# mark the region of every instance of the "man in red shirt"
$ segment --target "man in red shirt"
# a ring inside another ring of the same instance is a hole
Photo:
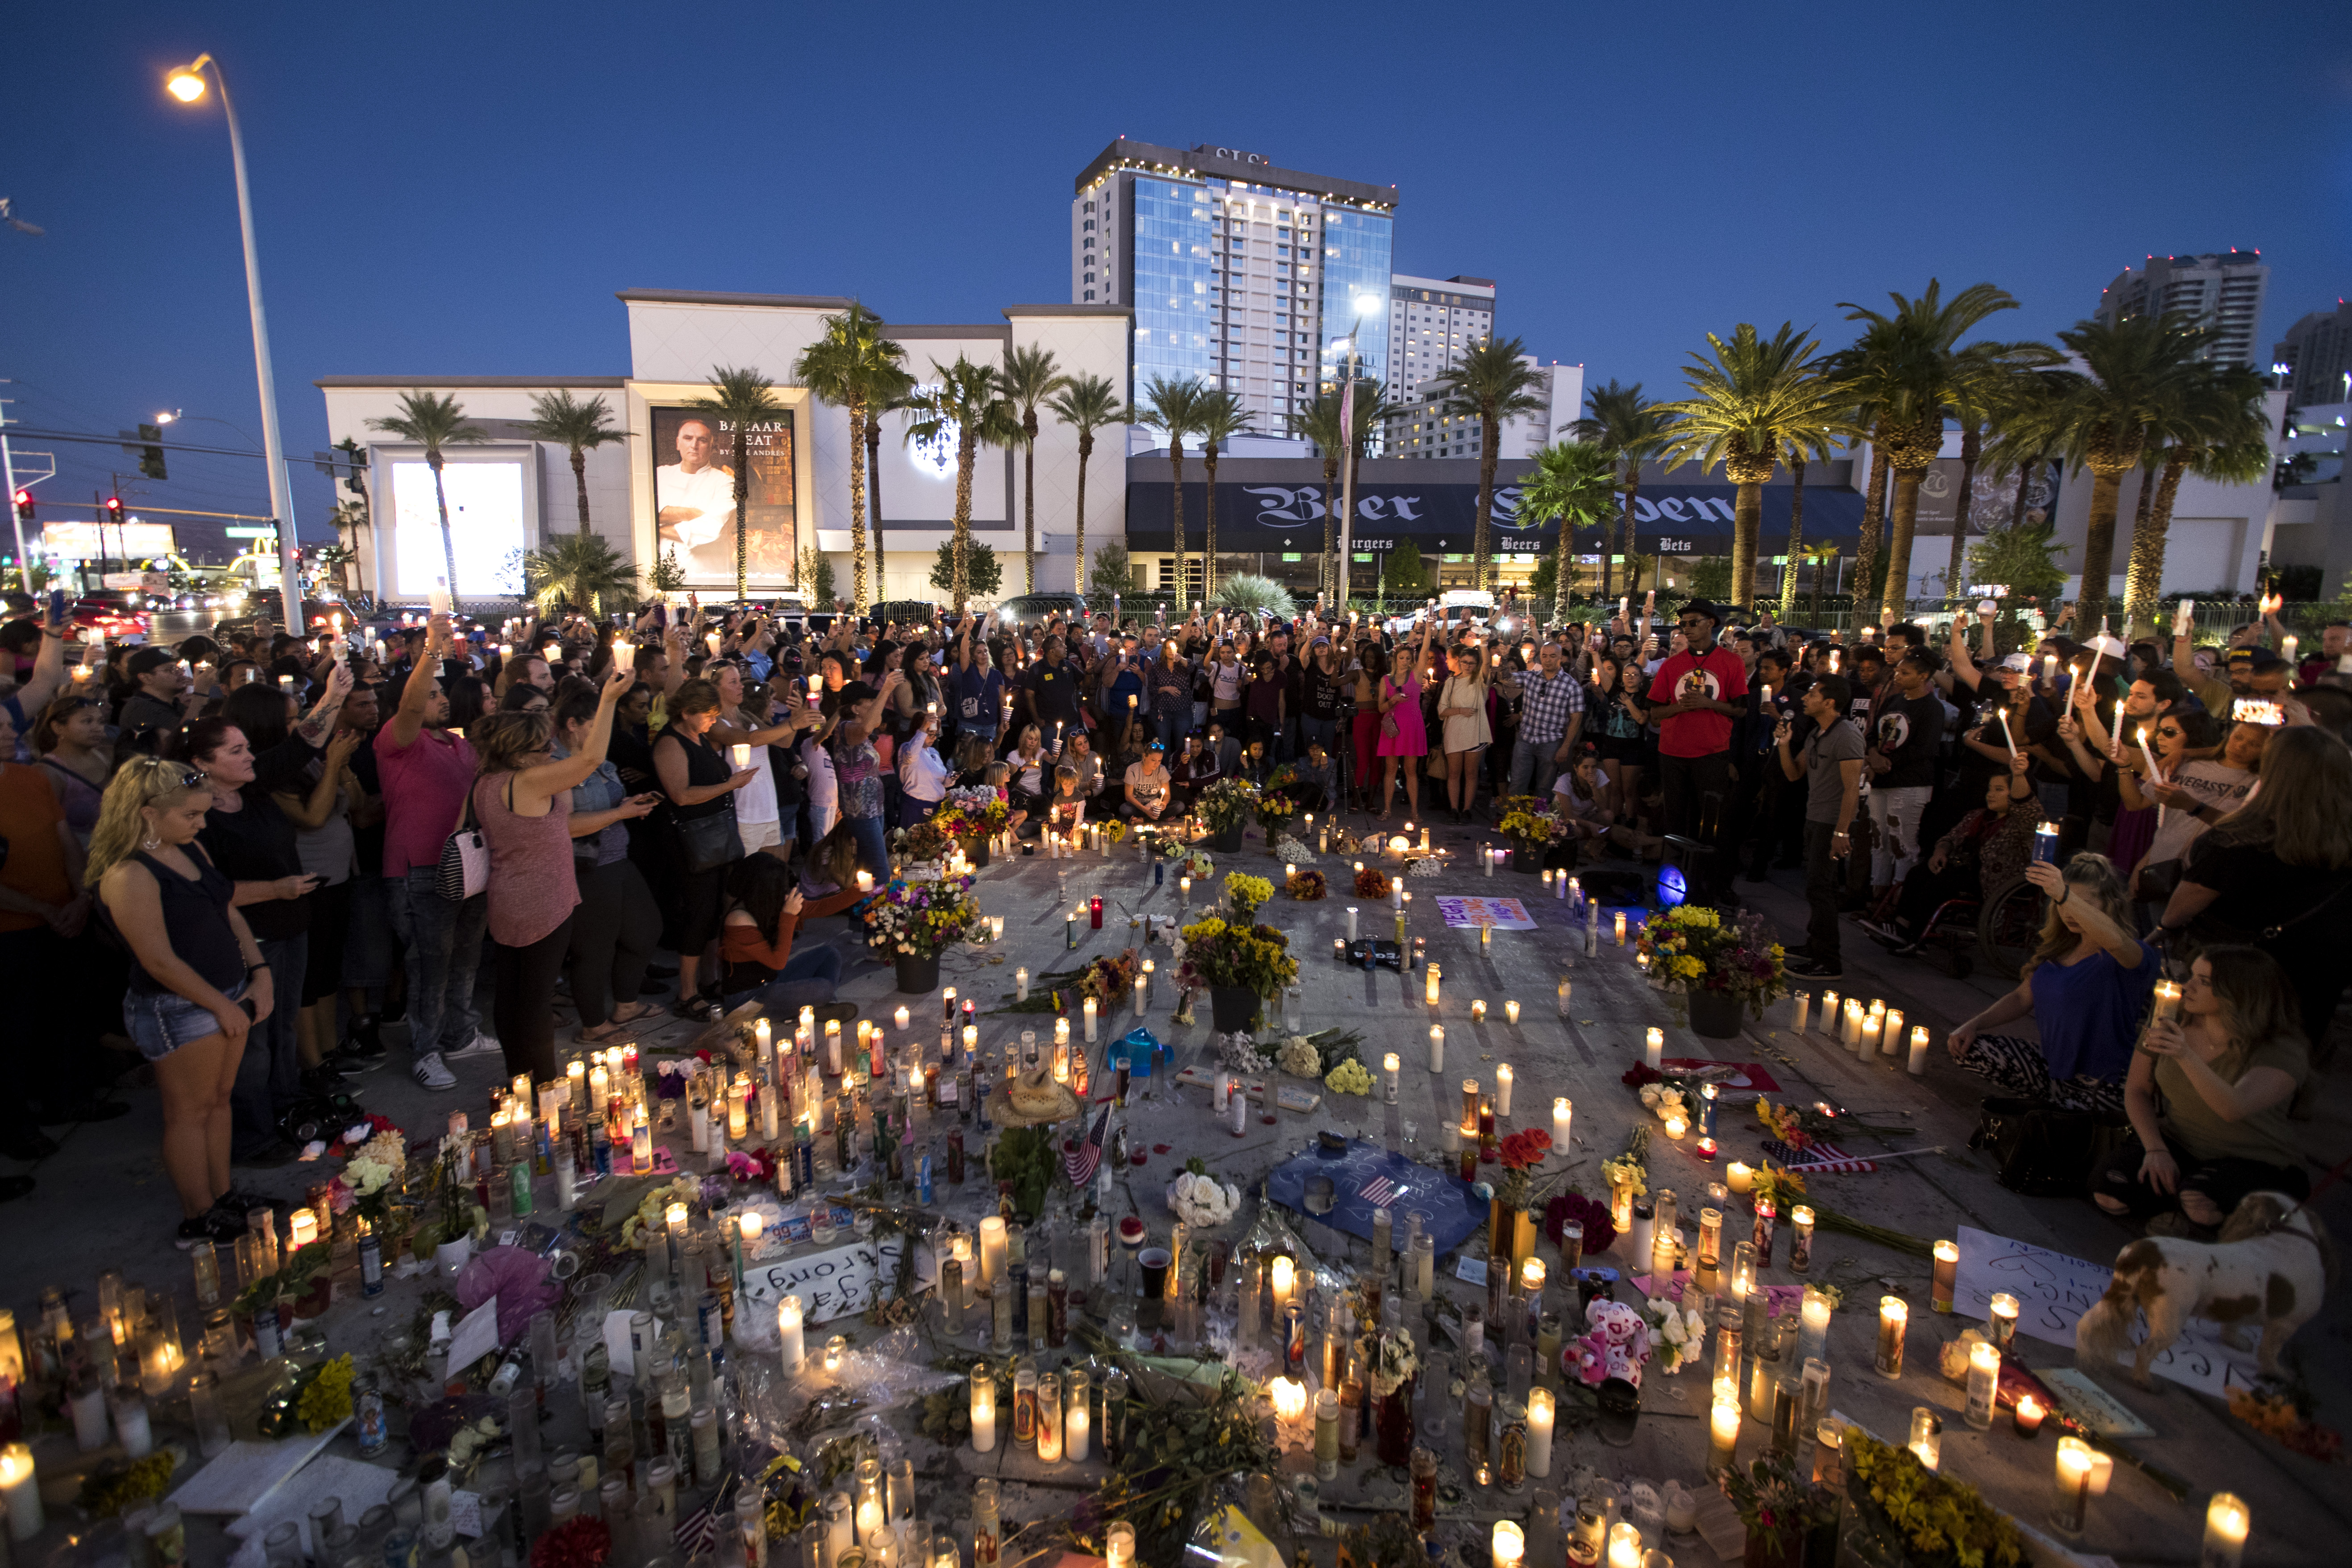
[[[1715,843],[1731,795],[1731,741],[1734,719],[1744,713],[1748,685],[1745,666],[1738,655],[1717,645],[1723,612],[1706,600],[1695,599],[1684,605],[1677,618],[1685,647],[1661,663],[1649,691],[1650,719],[1658,724],[1661,780],[1666,833]],[[1716,863],[1724,858],[1719,854],[1704,858],[1694,879],[1717,889],[1726,880]],[[1719,799],[1705,818],[1710,831],[1701,834],[1703,799],[1711,793]]]

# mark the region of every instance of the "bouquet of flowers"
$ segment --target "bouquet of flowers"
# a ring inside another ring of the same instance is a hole
[[[1313,849],[1298,838],[1285,834],[1276,839],[1272,850],[1273,856],[1287,864],[1311,865],[1318,857]]]
[[[701,1183],[698,1177],[683,1176],[648,1190],[635,1211],[623,1221],[618,1245],[625,1249],[644,1250],[666,1237],[666,1210],[671,1202],[694,1203],[701,1196]]]
[[[1255,808],[1257,823],[1271,837],[1285,827],[1297,813],[1297,807],[1289,795],[1276,789],[1268,789],[1259,795]]]
[[[1778,1213],[1785,1217],[1798,1201],[1803,1198],[1807,1190],[1802,1175],[1765,1161],[1759,1163],[1751,1186],[1751,1202],[1769,1202]]]
[[[1287,952],[1287,940],[1284,933],[1269,926],[1230,923],[1213,915],[1183,929],[1179,984],[1190,991],[1211,987],[1240,987],[1262,997],[1288,984],[1298,973],[1297,960]]]
[[[1197,881],[1206,881],[1214,873],[1213,861],[1206,853],[1193,852],[1180,874],[1188,875]]]
[[[1881,1542],[1895,1549],[1891,1559],[1923,1563],[1971,1565],[1975,1568],[2015,1568],[2029,1559],[2027,1545],[2013,1520],[1989,1505],[1971,1485],[1931,1472],[1910,1449],[1880,1443],[1851,1423],[1845,1430],[1844,1460],[1848,1475],[1847,1503],[1853,1515],[1844,1530],[1879,1538],[1864,1561],[1881,1560],[1877,1548]]]
[[[1295,900],[1302,901],[1317,901],[1325,898],[1327,890],[1325,878],[1321,872],[1309,868],[1293,871],[1286,881],[1286,891]]]
[[[950,789],[929,821],[957,839],[986,837],[1004,832],[1010,819],[1010,808],[992,787]]]
[[[1238,1186],[1221,1183],[1208,1174],[1179,1173],[1171,1184],[1165,1194],[1170,1206],[1191,1231],[1213,1229],[1229,1222],[1237,1211],[1242,1197]]]
[[[1547,1237],[1557,1245],[1561,1239],[1565,1223],[1573,1220],[1582,1226],[1583,1251],[1589,1255],[1606,1251],[1615,1239],[1616,1231],[1609,1205],[1571,1190],[1553,1196],[1547,1206],[1545,1225]]]
[[[1326,1087],[1336,1094],[1362,1096],[1370,1093],[1372,1084],[1370,1074],[1360,1059],[1352,1057],[1338,1065],[1325,1078]]]
[[[1664,1282],[1653,1279],[1653,1287],[1663,1292],[1647,1300],[1644,1305],[1651,1320],[1650,1342],[1663,1360],[1663,1369],[1670,1374],[1679,1372],[1684,1363],[1704,1354],[1707,1322],[1696,1308],[1688,1308],[1664,1294]]]
[[[1357,897],[1371,900],[1386,899],[1390,892],[1390,881],[1386,875],[1376,868],[1368,866],[1355,873],[1354,889]]]
[[[1140,959],[1135,949],[1124,949],[1117,957],[1102,957],[1093,960],[1081,970],[1076,985],[1081,998],[1092,997],[1104,1011],[1123,1005],[1131,994],[1135,980],[1139,973]]]
[[[1370,1388],[1374,1397],[1386,1398],[1393,1394],[1414,1376],[1420,1365],[1412,1334],[1401,1327],[1382,1329],[1370,1338],[1366,1360]]]
[[[1219,1066],[1226,1071],[1246,1075],[1263,1072],[1266,1058],[1250,1031],[1241,1030],[1216,1036],[1214,1042]]]
[[[1759,1020],[1767,1002],[1787,992],[1782,947],[1769,939],[1759,915],[1748,911],[1727,925],[1717,910],[1683,903],[1648,916],[1642,928],[1637,948],[1649,958],[1651,974],[1687,992],[1729,993],[1741,998]]]
[[[1721,1479],[1720,1487],[1738,1512],[1749,1539],[1761,1542],[1770,1559],[1786,1560],[1799,1555],[1801,1543],[1814,1530],[1836,1524],[1841,1506],[1837,1495],[1800,1474],[1791,1460],[1769,1454],[1743,1467],[1727,1467]]]
[[[1284,1042],[1276,1052],[1276,1061],[1281,1070],[1297,1077],[1320,1077],[1323,1071],[1321,1054],[1305,1036],[1291,1036]]]
[[[1553,1143],[1549,1132],[1537,1127],[1513,1132],[1502,1139],[1497,1154],[1504,1168],[1503,1179],[1497,1184],[1496,1195],[1510,1208],[1524,1206],[1533,1173],[1549,1153]]]
[[[893,843],[905,861],[915,863],[935,863],[945,859],[952,846],[950,833],[935,816],[912,826],[898,829],[893,836]]]
[[[1914,1129],[1871,1124],[1834,1112],[1824,1102],[1810,1108],[1788,1104],[1775,1106],[1767,1099],[1759,1097],[1756,1107],[1759,1121],[1763,1123],[1769,1135],[1797,1150],[1802,1150],[1834,1133],[1864,1132],[1884,1138],[1910,1133]]]
[[[888,958],[937,956],[961,940],[982,917],[975,900],[969,896],[973,878],[962,875],[911,883],[897,878],[862,907],[869,947]]]
[[[1507,796],[1499,804],[1503,813],[1496,828],[1519,851],[1538,852],[1569,837],[1569,826],[1549,808],[1546,802],[1535,796]]]
[[[1238,778],[1226,778],[1211,784],[1195,800],[1194,811],[1212,834],[1227,833],[1256,811],[1259,794],[1256,786]]]
[[[1252,920],[1257,909],[1271,899],[1274,889],[1268,879],[1240,872],[1232,872],[1225,877],[1223,885],[1228,901],[1240,921],[1246,922]]]
[[[390,1189],[404,1173],[406,1166],[406,1140],[397,1131],[379,1131],[353,1153],[344,1168],[330,1184],[330,1202],[334,1213],[342,1214],[357,1208],[373,1227],[382,1229],[389,1216]]]

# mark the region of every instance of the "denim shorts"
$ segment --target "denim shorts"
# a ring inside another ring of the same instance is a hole
[[[219,1031],[218,1020],[206,1009],[170,991],[152,994],[128,992],[122,1003],[126,1029],[145,1060],[152,1062],[163,1058],[184,1046]],[[247,982],[242,979],[224,993],[233,1004],[244,994]]]

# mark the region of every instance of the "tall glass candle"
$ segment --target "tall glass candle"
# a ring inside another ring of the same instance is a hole
[[[1555,1394],[1549,1387],[1538,1384],[1528,1390],[1528,1446],[1527,1466],[1528,1473],[1538,1479],[1549,1476],[1556,1415]]]
[[[1735,1400],[1717,1399],[1711,1403],[1709,1421],[1709,1444],[1704,1472],[1710,1478],[1720,1477],[1730,1469],[1736,1455],[1737,1442],[1742,1414],[1739,1405]]]
[[[779,1322],[782,1364],[787,1372],[797,1372],[805,1361],[805,1346],[803,1317],[804,1304],[801,1297],[795,1294],[787,1294],[779,1304]]]
[[[2020,1310],[2020,1301],[2014,1294],[2007,1292],[1995,1292],[1990,1298],[1988,1318],[1988,1336],[1991,1343],[2005,1355],[2009,1352],[2015,1337]]]
[[[1915,1025],[1911,1029],[1908,1046],[1906,1068],[1911,1076],[1925,1076],[1930,1036],[1927,1026]]]
[[[2001,1351],[1987,1341],[1977,1341],[1970,1346],[1964,1412],[1965,1422],[1973,1429],[1986,1430],[1990,1427],[1996,1405]]]
[[[2055,1501],[2049,1521],[2059,1533],[2071,1538],[2081,1535],[2085,1522],[2090,1494],[2091,1450],[2082,1439],[2067,1436],[2059,1440],[2056,1460]]]
[[[1957,1242],[1942,1238],[1934,1244],[1931,1296],[1931,1309],[1940,1314],[1953,1311],[1958,1256]]]
[[[1573,1117],[1573,1107],[1570,1097],[1555,1097],[1552,1109],[1552,1146],[1554,1156],[1564,1161],[1569,1157]]]
[[[1890,1379],[1899,1379],[1903,1370],[1905,1336],[1907,1327],[1908,1303],[1892,1294],[1882,1296],[1879,1310],[1879,1332],[1874,1365],[1878,1374]]]
[[[2250,1531],[2251,1514],[2248,1505],[2237,1495],[2218,1491],[2209,1501],[2199,1568],[2239,1568]]]
[[[1807,1359],[1826,1359],[1826,1340],[1832,1319],[1832,1296],[1825,1290],[1809,1284],[1804,1288],[1801,1301],[1797,1358],[1801,1365]]]
[[[1443,1025],[1432,1025],[1429,1030],[1429,1072],[1439,1073],[1444,1071],[1444,1062],[1445,1032]]]
[[[1663,1053],[1663,1028],[1656,1026],[1649,1026],[1645,1029],[1644,1041],[1644,1065],[1653,1071],[1660,1070]]]

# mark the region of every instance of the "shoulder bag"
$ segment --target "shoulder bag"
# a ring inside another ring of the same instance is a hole
[[[688,818],[673,818],[687,873],[700,874],[723,867],[741,858],[741,846],[736,821],[733,795],[722,796],[724,809]]]
[[[486,891],[489,869],[489,858],[484,835],[473,820],[473,784],[469,783],[457,825],[445,841],[438,864],[436,889],[445,900],[459,902]]]

